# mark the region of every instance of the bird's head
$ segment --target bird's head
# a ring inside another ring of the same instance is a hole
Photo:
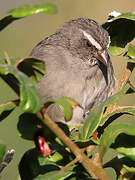
[[[85,18],[80,18],[78,19],[72,20],[64,24],[59,30],[60,34],[61,32],[65,38],[66,40],[67,38],[67,47],[73,56],[76,56],[80,58],[87,63],[88,63],[89,66],[93,66],[99,63],[100,62],[107,66],[109,59],[108,50],[110,43],[110,38],[108,32],[100,25],[96,22],[92,20]]]

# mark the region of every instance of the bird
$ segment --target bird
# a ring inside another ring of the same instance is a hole
[[[100,24],[93,20],[88,18],[77,18],[69,21],[64,24],[53,34],[43,40],[36,45],[31,51],[30,56],[32,56],[43,59],[45,62],[46,73],[40,81],[35,85],[39,93],[42,106],[49,98],[58,98],[62,96],[73,98],[77,102],[78,106],[73,109],[73,115],[70,121],[65,121],[63,113],[59,107],[55,104],[51,105],[47,110],[48,115],[56,122],[60,122],[75,126],[77,125],[84,124],[86,117],[90,112],[91,108],[95,105],[99,104],[105,100],[110,96],[114,94],[114,87],[115,83],[114,72],[111,60],[108,53],[108,49],[110,44],[110,37],[108,33]]]

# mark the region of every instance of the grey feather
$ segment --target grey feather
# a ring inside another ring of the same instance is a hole
[[[92,20],[85,18],[79,18],[66,23],[54,34],[40,42],[32,51],[30,55],[41,58],[45,60],[46,68],[47,72],[37,85],[37,88],[41,97],[41,103],[43,104],[46,100],[50,98],[54,98],[62,96],[67,96],[72,98],[76,100],[80,105],[80,107],[75,108],[73,114],[72,120],[68,124],[76,125],[84,122],[84,116],[85,112],[89,111],[94,105],[99,103],[103,101],[108,97],[113,94],[114,86],[115,82],[113,69],[111,61],[107,52],[108,50],[108,45],[110,42],[109,36],[106,30],[105,30],[96,22]],[[86,38],[82,32],[82,30],[85,31],[93,37],[97,43],[99,43],[102,48],[102,51],[106,51],[107,57],[107,65],[105,66],[102,62],[97,59],[97,55],[100,53]],[[58,121],[65,122],[64,119],[63,114],[59,108],[55,105],[49,107],[48,112],[51,117],[54,121]]]

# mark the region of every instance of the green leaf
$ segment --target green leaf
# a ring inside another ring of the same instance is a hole
[[[131,84],[129,88],[126,93],[126,94],[130,94],[135,93],[134,89],[135,88],[131,87]]]
[[[105,107],[104,104],[101,104],[99,108],[98,106],[98,110],[97,108],[93,108],[95,109],[91,111],[90,114],[86,120],[84,125],[82,129],[81,138],[82,139],[88,139],[95,131],[99,125],[101,121],[102,117],[102,116],[104,112]]]
[[[78,105],[77,104],[72,98],[64,97],[59,97],[61,98],[53,99],[48,99],[46,103],[44,105],[46,108],[52,104],[54,103],[58,105],[64,113],[65,120],[67,121],[71,120],[72,116],[72,107],[70,106],[74,105]]]
[[[105,102],[103,102],[103,106],[106,107],[117,102],[121,96],[127,93],[130,88],[130,87],[128,84],[127,86],[122,89],[122,90],[110,97],[105,100]],[[122,108],[120,109],[119,109],[118,113],[121,112],[127,112],[129,110],[131,113],[132,114],[134,110],[135,109],[131,107],[127,107],[125,108],[124,106],[122,110]],[[107,119],[111,116],[115,114],[115,112],[114,112],[112,113],[111,113],[105,117],[103,117],[100,123],[101,125],[104,124]]]
[[[64,162],[63,155],[64,154],[60,154],[62,153],[56,151],[56,152],[52,154],[49,158],[49,159],[51,162],[55,162],[62,161],[63,160]]]
[[[114,39],[113,41],[109,48],[109,54],[113,56],[117,56],[122,54],[124,52],[124,48],[120,47],[119,48],[117,44],[117,40],[115,41]]]
[[[0,64],[7,64],[6,58],[1,58],[0,60]]]
[[[16,67],[30,78],[33,82],[37,82],[42,78],[45,73],[45,62],[41,59],[35,57],[31,57],[29,56],[27,57],[26,57],[22,59],[18,57],[10,57],[8,61],[4,58],[0,59],[0,64],[8,64],[12,65]]]
[[[13,9],[8,12],[11,16],[12,14],[12,17],[17,18],[22,18],[28,16],[37,14],[42,13],[53,14],[57,13],[57,9],[55,5],[51,4],[43,4],[39,5],[32,5],[34,6],[27,5],[17,8]]]
[[[134,161],[135,161],[135,146],[134,148],[130,148],[120,147],[116,149],[118,152],[126,156],[127,157],[128,157]]]
[[[59,170],[59,167],[53,162],[47,160],[49,159],[45,158],[42,158],[38,151],[34,148],[35,149],[31,149],[26,152],[25,153],[22,158],[19,164],[19,172],[22,180],[23,179],[34,179],[38,178],[40,174],[44,174],[48,172],[48,171],[52,171]]]
[[[135,174],[135,167],[129,167],[125,165],[124,166],[124,167],[127,171],[132,172],[134,172]]]
[[[123,18],[123,19],[127,19],[135,21],[135,13],[134,12],[130,12],[126,13],[119,13],[121,14],[115,17],[108,21],[111,22],[115,20]]]
[[[113,55],[119,55],[123,53],[126,45],[134,39],[135,35],[135,13],[133,12],[129,12],[131,13],[125,13],[121,14],[118,16],[114,18],[103,24],[103,27],[108,31],[111,38],[111,43],[109,49],[110,54]]]
[[[135,140],[134,142],[135,136],[133,136],[125,134],[120,134],[117,138],[114,145],[113,146],[114,150],[115,149],[120,153],[128,158],[129,158],[134,161],[135,161]]]
[[[0,107],[0,120],[5,118],[6,116],[7,118],[7,114],[8,116],[10,112],[16,107],[16,103],[14,102],[9,102],[5,104],[1,104]]]
[[[20,98],[20,102],[19,106],[26,112],[28,112],[37,113],[40,109],[40,102],[39,95],[37,91],[37,90],[32,82],[33,81],[30,81],[26,75],[21,72],[16,68],[10,65],[2,65],[1,63],[0,68],[0,74],[5,76],[6,75],[10,74],[19,82],[20,92],[19,90]],[[16,82],[15,80],[14,84]],[[9,80],[10,82],[10,79]],[[18,86],[18,83],[17,84]]]
[[[135,175],[134,177],[135,173],[135,168],[133,167],[130,166],[132,165],[128,166],[124,164],[122,168],[121,169],[119,179],[123,179],[128,180],[134,179]]]
[[[15,68],[16,67],[21,71],[31,78],[34,82],[37,82],[42,78],[45,73],[45,62],[41,59],[40,59],[33,57],[26,57],[22,59],[16,62],[18,63],[15,64]]]
[[[106,119],[103,118],[103,114],[106,107],[116,102],[120,97],[120,96],[125,94],[129,88],[128,86],[119,92],[108,98],[102,103],[98,106],[94,107],[90,112],[90,114],[86,120],[84,125],[83,127],[80,135],[81,139],[87,139],[93,134],[100,124],[102,124]]]
[[[57,163],[57,166],[62,167],[69,163],[72,159],[73,158],[71,154],[68,150],[69,149],[66,149],[64,145],[61,145],[56,142],[52,142],[52,144],[50,141],[50,146],[53,150],[53,151],[51,155],[46,158],[51,162]]]
[[[55,162],[55,161],[50,160],[50,157],[53,155],[51,155],[47,157],[38,156],[38,162],[41,167],[43,167],[45,165],[50,165],[57,166],[55,170],[58,170],[59,168],[59,167]],[[46,168],[46,172],[50,171],[49,170],[49,166],[47,170]],[[60,167],[61,167],[61,166],[60,165]],[[54,170],[54,169],[53,168],[53,170]]]
[[[123,166],[124,170],[125,168],[125,172],[130,172],[135,174],[135,167],[131,167],[124,165]]]
[[[131,46],[131,44],[128,48],[127,56],[133,59],[135,59],[135,46]]]
[[[7,64],[14,65],[21,59],[18,57],[9,57],[9,63],[6,58],[1,58],[0,60],[0,64]]]
[[[119,114],[120,115],[126,114],[135,115],[135,106],[121,106],[123,107],[119,106],[118,105],[117,110],[113,111],[113,112],[108,114],[107,116],[103,117],[102,122],[100,123],[104,124],[108,118],[109,119],[111,117],[115,118],[114,119],[118,118]]]
[[[33,180],[52,180],[50,179],[55,180],[63,180],[69,177],[72,173],[71,171],[65,171],[59,174],[59,171],[53,171],[49,172],[44,175],[40,175],[36,178]]]
[[[127,50],[126,56],[129,57],[128,63],[129,62],[135,63],[135,46],[129,45],[128,48],[128,52]]]
[[[26,152],[25,153],[21,159],[21,161],[19,163],[19,172],[22,180],[23,179],[33,179],[39,175],[40,171],[40,167],[38,162],[38,158],[39,154],[37,150],[35,149],[31,149]]]
[[[104,164],[104,168],[110,167],[114,169],[117,175],[117,179],[121,179],[121,180],[125,179],[126,180],[130,180],[134,178],[132,178],[135,173],[134,161],[130,160],[130,159],[123,156],[124,155],[119,155],[115,157],[106,163]]]
[[[9,111],[15,108],[16,106],[17,105],[13,102],[9,102],[5,104],[1,104],[0,107],[0,115],[5,111]]]
[[[126,93],[129,89],[130,88],[128,84],[126,87],[125,87],[120,91],[112,96],[111,96],[108,98],[103,102],[104,106],[108,106],[117,102],[122,95],[126,94]]]
[[[119,134],[120,135],[122,133],[124,133],[128,135],[135,136],[135,126],[131,124],[125,123],[114,123],[116,124],[112,124],[108,126],[105,130],[105,131],[102,136],[100,140],[99,150],[105,154],[108,150],[111,144],[115,142],[115,140]]]
[[[0,21],[0,31],[4,29],[5,27],[17,19],[15,18],[14,18],[10,15],[6,15],[6,16],[1,18]]]
[[[27,16],[33,15],[41,13],[53,14],[57,13],[57,9],[55,5],[51,4],[42,4],[40,5],[36,5],[30,6],[28,5],[13,9],[11,11],[10,10],[6,16],[1,18],[0,21],[0,30],[4,29],[7,25],[18,19],[23,18]]]
[[[0,165],[3,160],[3,158],[6,152],[6,145],[0,142]]]
[[[43,124],[35,114],[28,113],[24,113],[19,116],[19,120],[17,126],[19,133],[22,138],[30,140],[34,140],[35,136],[43,126]]]

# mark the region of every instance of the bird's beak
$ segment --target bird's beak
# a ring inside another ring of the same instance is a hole
[[[109,57],[108,52],[104,50],[102,53],[98,53],[97,58],[100,62],[101,62],[106,66],[107,66]]]

